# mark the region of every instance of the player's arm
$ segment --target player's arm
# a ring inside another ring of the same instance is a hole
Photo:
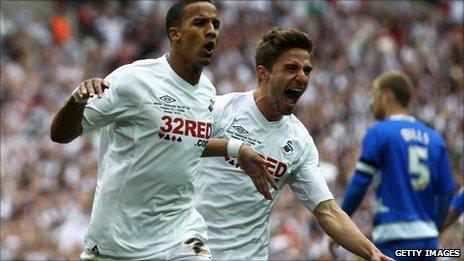
[[[227,147],[229,140],[225,139],[215,139],[211,138],[206,145],[201,156],[202,157],[226,156],[227,156]]]
[[[80,83],[66,103],[59,111],[53,119],[50,129],[50,137],[52,141],[60,143],[68,143],[78,137],[82,132],[82,126],[81,124],[84,110],[88,99],[96,95],[101,98],[105,89],[109,88],[109,84],[105,80],[98,78],[91,78]]]
[[[360,170],[357,170],[354,175],[352,180],[349,185],[345,193],[342,205],[342,208],[349,217],[354,213],[361,203],[367,192],[370,185],[372,181],[372,176],[368,175]],[[337,239],[333,237],[334,240],[329,241],[329,249],[334,258],[336,257],[336,241],[342,245]],[[364,166],[358,162],[357,167]]]
[[[296,170],[293,176],[289,177],[288,183],[298,200],[312,212],[316,217],[321,227],[326,233],[340,244],[350,251],[369,260],[389,260],[387,256],[382,255],[380,251],[361,233],[343,210],[338,206],[321,174],[318,166],[319,158],[314,142],[311,140],[305,147],[307,148],[302,158],[302,164]]]
[[[436,226],[439,231],[441,231],[444,229],[444,225],[445,219],[447,215],[450,204],[453,198],[453,191],[448,191],[450,192],[440,194],[436,196],[436,204],[437,208],[434,220]]]
[[[378,174],[380,163],[380,157],[381,146],[377,128],[372,126],[366,133],[362,145],[362,150],[360,158],[356,164],[354,175],[345,193],[342,205],[342,209],[350,216],[354,213],[361,203],[371,183],[374,176]]]
[[[349,251],[368,260],[393,260],[380,252],[370,240],[366,238],[351,220],[347,214],[340,208],[334,199],[330,199],[321,203],[315,208],[313,212],[317,219],[319,224],[326,233],[337,242]]]
[[[262,158],[247,145],[236,140],[218,139],[209,139],[209,140],[203,152],[202,157],[220,156],[228,156],[237,158],[239,164],[246,174],[249,175],[258,191],[267,199],[272,199],[267,182],[275,189],[279,188],[273,179],[267,168],[267,164],[266,160]]]
[[[462,188],[456,197],[454,197],[449,208],[449,210],[447,214],[443,225],[441,231],[443,231],[451,225],[454,221],[458,219],[458,218],[464,210],[464,188]]]
[[[439,178],[437,179],[436,190],[437,192],[435,200],[436,211],[434,219],[436,226],[439,231],[443,231],[443,224],[445,220],[449,207],[453,198],[453,192],[456,186],[453,177],[449,162],[449,158],[448,153],[446,149],[445,142],[441,139],[442,144],[440,158],[437,164],[438,170],[440,174]]]
[[[372,181],[372,176],[361,171],[357,170],[354,175],[347,189],[343,198],[342,208],[350,217],[354,213],[361,203],[367,192],[370,185]]]
[[[454,221],[456,221],[461,214],[461,212],[456,209],[451,207],[448,212],[445,220],[441,230],[442,231],[446,230],[450,225],[454,223]]]

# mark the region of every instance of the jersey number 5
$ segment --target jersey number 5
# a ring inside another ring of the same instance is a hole
[[[427,148],[422,147],[418,146],[408,146],[409,167],[408,171],[411,176],[411,184],[415,190],[424,190],[430,182],[430,171],[427,165],[422,162],[428,160],[428,152]]]

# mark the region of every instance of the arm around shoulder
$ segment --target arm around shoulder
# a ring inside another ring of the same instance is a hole
[[[82,131],[81,123],[85,106],[85,104],[79,104],[71,97],[66,103],[59,111],[54,118],[51,124],[50,131],[50,137],[52,141],[59,143],[69,143],[80,135]]]
[[[52,141],[60,143],[68,143],[78,137],[82,132],[82,126],[81,124],[84,111],[87,100],[95,95],[101,98],[105,89],[109,88],[109,84],[105,80],[98,78],[92,78],[81,83],[75,90],[72,95],[55,116],[51,124],[50,131],[50,137]]]
[[[223,156],[227,156],[227,150],[228,140],[226,139],[209,139],[202,154],[202,157],[206,157]]]

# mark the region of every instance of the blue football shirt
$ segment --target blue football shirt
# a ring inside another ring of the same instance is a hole
[[[396,115],[375,124],[367,132],[364,138],[361,156],[356,166],[357,173],[361,173],[373,177],[376,188],[376,197],[377,205],[372,235],[375,242],[380,242],[399,239],[428,238],[438,236],[438,231],[434,222],[434,218],[437,208],[435,201],[436,195],[448,193],[455,186],[449,165],[448,156],[444,140],[438,133],[413,117],[404,115]]]

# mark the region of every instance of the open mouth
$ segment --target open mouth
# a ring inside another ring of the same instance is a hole
[[[289,104],[290,105],[294,106],[302,95],[304,91],[304,90],[297,88],[288,88],[284,93],[285,96]]]
[[[210,41],[212,42],[208,42],[204,47],[204,49],[207,53],[212,54],[213,51],[215,46],[214,43],[215,42]]]

